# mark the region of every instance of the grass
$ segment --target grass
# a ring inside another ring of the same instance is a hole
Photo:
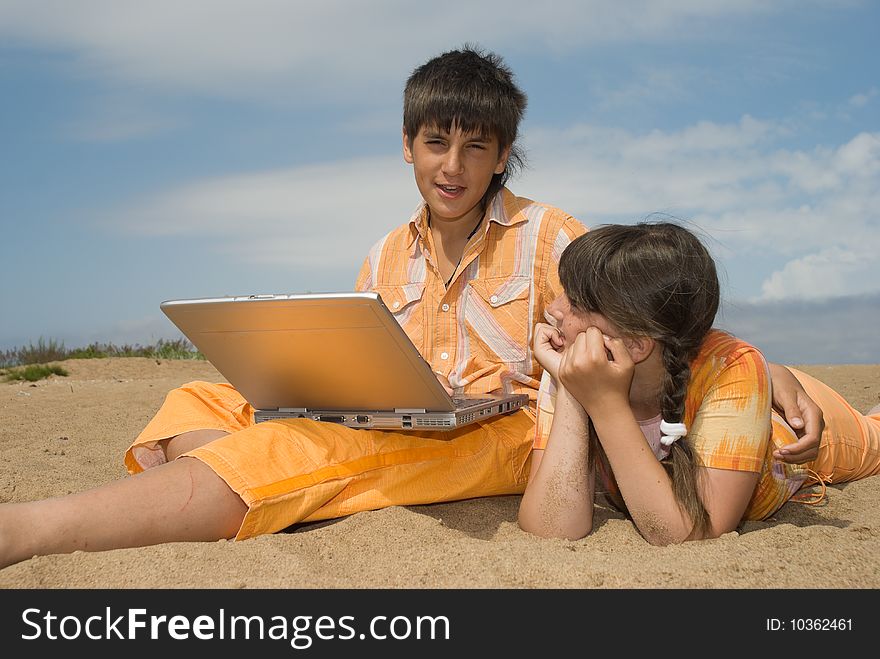
[[[35,365],[45,365],[49,363],[70,359],[80,359],[114,357],[143,357],[159,359],[204,359],[203,355],[199,352],[185,339],[170,340],[160,339],[154,345],[142,346],[138,344],[117,346],[111,343],[93,343],[85,347],[70,349],[66,348],[63,342],[57,342],[51,339],[46,342],[41,336],[36,345],[30,343],[25,347],[18,347],[0,353],[0,369],[22,370],[16,367]]]
[[[5,372],[4,378],[8,381],[23,381],[34,382],[38,380],[46,378],[52,375],[67,376],[69,372],[57,365],[35,364],[31,364],[24,367],[11,369]]]

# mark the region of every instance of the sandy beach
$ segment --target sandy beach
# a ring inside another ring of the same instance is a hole
[[[857,482],[828,488],[826,501],[818,507],[789,502],[771,521],[751,522],[718,539],[662,548],[649,546],[623,516],[608,507],[598,509],[594,534],[580,541],[540,540],[521,531],[515,522],[519,497],[504,497],[416,507],[394,507],[329,522],[301,526],[278,534],[240,542],[176,543],[134,549],[37,557],[0,570],[0,588],[614,588],[880,588],[880,476]],[[62,361],[70,375],[32,383],[0,383],[0,501],[13,502],[66,494],[126,476],[121,460],[123,451],[160,405],[168,390],[192,379],[222,380],[210,364],[199,361],[161,361],[137,358]],[[880,402],[880,365],[799,367],[834,387],[862,411]]]

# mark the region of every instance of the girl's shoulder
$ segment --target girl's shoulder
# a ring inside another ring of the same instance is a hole
[[[745,362],[761,363],[765,364],[766,360],[761,352],[757,347],[725,331],[718,329],[712,329],[705,338],[696,357],[691,364],[692,371],[707,367],[714,369],[719,369]]]
[[[714,330],[706,338],[696,359],[692,362],[691,375],[685,402],[685,424],[688,429],[688,437],[703,466],[718,469],[760,472],[766,456],[770,432],[771,396],[769,373],[766,362],[758,349],[747,342],[725,332]]]
[[[691,363],[691,374],[688,389],[687,401],[690,414],[694,414],[704,403],[717,397],[726,398],[734,397],[742,399],[753,398],[762,400],[769,395],[770,378],[766,361],[760,350],[746,341],[721,330],[712,330],[705,339],[696,358]]]

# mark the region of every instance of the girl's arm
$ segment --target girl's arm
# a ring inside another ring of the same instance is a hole
[[[640,533],[652,544],[664,545],[697,538],[693,536],[693,522],[677,503],[668,474],[651,450],[632,412],[629,401],[629,392],[634,365],[621,340],[604,337],[598,329],[590,328],[579,336],[563,358],[560,367],[560,378],[570,392],[589,414],[629,512]],[[751,497],[758,477],[756,472],[701,468],[699,478],[701,499],[711,519],[711,525],[705,537],[715,537],[736,528]]]
[[[759,475],[755,472],[708,468],[698,468],[698,488],[703,504],[710,516],[711,524],[706,534],[698,537],[692,534],[693,522],[679,506],[674,494],[670,477],[651,450],[628,405],[623,409],[609,409],[593,417],[593,423],[629,513],[640,532],[647,541],[655,545],[666,545],[691,540],[717,537],[733,530],[738,526],[754,491]]]
[[[589,468],[588,457],[588,419],[582,407],[563,387],[558,387],[555,411],[546,449],[533,451],[529,480],[521,501],[518,518],[520,527],[524,530],[543,537],[557,537],[576,539],[586,536],[592,529],[594,477]]]
[[[639,531],[648,542],[655,545],[665,545],[684,541],[690,535],[693,524],[687,515],[680,509],[674,496],[670,479],[666,471],[652,451],[626,400],[620,405],[606,405],[596,409],[592,418],[595,429],[628,511]]]
[[[703,538],[713,538],[735,530],[740,524],[757,485],[760,474],[756,472],[713,468],[700,468],[701,475],[698,484],[703,504],[710,516],[711,524],[709,531]]]

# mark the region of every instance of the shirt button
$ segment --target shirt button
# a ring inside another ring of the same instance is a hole
[[[490,302],[494,304],[498,302],[498,298],[497,295],[492,295],[490,298]]]
[[[398,301],[394,301],[392,305],[395,309],[400,307],[400,302]]]
[[[446,312],[449,311],[449,304],[445,303],[441,306],[442,311]]]
[[[442,352],[440,356],[441,358],[441,359],[445,360],[448,359],[448,355],[449,356],[447,352]]]

